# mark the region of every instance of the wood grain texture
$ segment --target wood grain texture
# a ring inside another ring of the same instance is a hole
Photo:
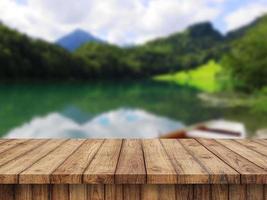
[[[54,184],[56,185],[51,185],[51,200],[69,200],[69,187],[68,185],[60,184]]]
[[[0,139],[0,144],[1,144],[8,141],[8,139]],[[11,140],[10,139],[10,141],[11,141]]]
[[[198,142],[196,140],[190,139],[183,139],[179,140],[184,147],[184,148],[188,150],[190,154],[194,156],[194,157],[208,172],[210,176],[210,183],[216,184],[231,183],[240,183],[240,174],[224,162],[221,160],[215,155],[209,151]]]
[[[175,185],[171,185],[170,184],[166,185],[159,185],[159,199],[162,200],[176,200],[176,190]]]
[[[140,200],[141,194],[141,189],[140,185],[135,184],[129,185],[125,184],[127,185],[123,185],[123,199],[126,200]]]
[[[12,139],[8,140],[1,140],[2,142],[0,144],[0,153],[1,153],[16,146],[25,142],[29,140],[26,139]]]
[[[40,185],[32,185],[32,192],[33,200],[50,200],[50,185],[42,184]]]
[[[104,140],[87,140],[71,155],[51,174],[51,183],[55,183],[58,184],[62,183],[71,184],[77,184],[82,183],[82,179],[83,173],[91,161],[94,157],[96,153],[99,149]]]
[[[191,200],[195,199],[193,197],[194,192],[193,191],[193,185],[176,185],[176,200]]]
[[[267,144],[265,145],[262,144],[257,142],[258,141],[248,140],[249,139],[244,140],[238,139],[239,140],[234,140],[248,148],[253,150],[257,152],[266,156],[267,156]]]
[[[194,200],[210,200],[211,198],[211,196],[210,185],[194,185]]]
[[[33,186],[29,185],[25,184],[27,185],[16,185],[15,190],[15,200],[32,200],[33,196],[32,198],[32,187]]]
[[[176,171],[177,175],[177,183],[183,184],[187,184],[194,183],[194,184],[201,183],[209,183],[209,175],[207,171],[198,163],[192,155],[188,153],[184,147],[180,144],[178,140],[173,140],[167,139],[169,140],[163,139],[165,140],[161,140],[161,142],[165,149],[167,154],[169,157]]]
[[[267,200],[267,185],[264,185],[264,200]]]
[[[10,185],[2,184],[4,185],[0,185],[0,200],[14,200],[15,196],[14,195],[14,185]]]
[[[115,184],[117,185],[113,184],[108,184],[110,185],[105,185],[105,200],[123,200],[123,185]]]
[[[233,185],[229,185],[229,200],[245,200],[247,195],[246,192],[246,185],[244,184],[241,185],[237,184],[231,184]]]
[[[252,184],[267,184],[267,161],[265,140],[215,140],[199,139],[163,140],[157,139],[139,140],[135,139],[131,140],[122,140],[118,139],[106,140],[79,140],[75,139],[65,140],[39,140],[35,139],[27,140],[11,140],[0,140],[0,151],[3,150],[0,154],[0,184],[85,184],[156,184],[237,184],[241,183]]]
[[[5,151],[0,154],[0,166],[1,166],[14,159],[20,156],[21,156],[26,153],[37,147],[43,143],[47,141],[45,140],[29,140],[25,141]],[[5,142],[4,144],[6,144]]]
[[[114,176],[116,169],[122,144],[122,140],[117,139],[113,139],[111,140],[105,140],[105,141],[101,147],[88,167],[85,171],[83,175],[83,179],[84,183],[99,184],[110,184],[114,183]]]
[[[260,144],[265,146],[266,149],[267,146],[267,140],[265,139],[266,140],[262,139],[252,139],[252,141]]]
[[[233,151],[242,156],[248,160],[252,162],[265,170],[267,170],[267,164],[266,166],[267,161],[267,157],[255,151],[248,148],[237,142],[233,140],[215,140],[218,142],[222,144]]]
[[[85,200],[89,199],[87,197],[87,185],[83,184],[73,184],[69,185],[69,200]]]
[[[264,200],[264,189],[263,185],[255,184],[250,184],[248,185],[247,186],[247,200]]]
[[[115,176],[115,183],[118,184],[142,184],[146,182],[146,171],[145,167],[143,154],[141,141],[139,140],[130,140],[126,139],[128,140],[123,140],[123,142],[119,160],[118,163]]]
[[[162,145],[161,144],[160,140],[154,139],[150,139],[152,140],[144,140],[142,141],[145,160],[147,175],[147,183],[150,184],[155,184],[153,183],[162,184],[170,184],[177,183],[177,175],[175,170],[173,167],[171,162]]]
[[[214,200],[228,200],[229,192],[229,186],[225,184],[215,184],[210,186],[211,188],[211,199]]]
[[[152,184],[148,185],[142,185],[141,188],[141,199],[144,200],[175,200],[176,198],[176,189],[175,185],[171,184],[163,185],[159,185]]]
[[[64,143],[58,148],[57,148],[35,163],[30,167],[21,173],[20,172],[19,178],[19,182],[23,184],[46,184],[50,183],[50,174],[61,164],[81,145],[84,141],[85,140],[68,140],[68,141]]]
[[[216,141],[222,144],[233,151],[242,156],[251,162],[252,162],[265,170],[267,170],[267,164],[266,166],[267,161],[267,157],[259,153],[248,148],[237,142],[233,140],[218,140]]]
[[[42,184],[35,184],[31,185],[27,184],[22,184],[18,185],[0,185],[0,200],[93,200],[167,200],[240,200],[266,200],[266,193],[265,189],[266,185],[256,184],[250,184],[244,185],[234,184],[230,185],[224,184],[193,184],[195,185],[188,184],[184,185],[166,184],[147,184],[129,184],[117,185],[113,184],[105,185],[99,184],[95,185],[81,184],[72,184],[68,185],[64,184],[56,184],[52,185]]]
[[[91,200],[105,200],[105,189],[104,185],[88,185],[88,189],[87,187],[88,193],[88,199]]]
[[[214,140],[204,139],[198,139],[199,142],[208,149],[216,155],[234,169],[241,174],[241,182],[245,184],[253,183],[262,184],[267,183],[267,171],[265,171],[261,168],[249,161],[243,157],[227,148]]]
[[[7,184],[18,183],[18,177],[20,173],[29,167],[41,158],[46,155],[57,147],[65,141],[66,140],[48,140],[43,143],[31,151],[28,152],[23,155],[16,158],[12,160],[6,164],[1,166],[0,169],[0,179],[1,183]]]
[[[142,185],[141,188],[141,199],[144,200],[158,200],[159,198],[158,189],[158,185],[152,184],[154,185],[150,184],[145,184],[147,185]]]

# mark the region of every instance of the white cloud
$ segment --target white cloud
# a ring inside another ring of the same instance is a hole
[[[28,0],[26,4],[20,5],[14,0],[0,0],[0,19],[10,26],[35,37],[40,37],[52,41],[72,30],[76,28],[82,28],[113,43],[140,43],[153,38],[166,35],[176,31],[182,30],[187,26],[193,23],[209,20],[213,20],[220,14],[221,8],[220,6],[224,0],[132,0],[78,0],[74,1],[68,0]]]
[[[258,2],[251,3],[246,5],[231,13],[227,16],[225,18],[226,27],[227,31],[236,29],[241,27],[249,23],[250,23],[258,17],[262,16],[265,13],[267,13],[267,2],[262,1],[258,1]]]
[[[180,129],[184,127],[182,123],[163,117],[154,115],[151,113],[137,109],[118,109],[101,114],[89,120],[83,124],[80,124],[69,118],[58,113],[51,113],[46,116],[36,117],[27,123],[10,131],[5,137],[10,138],[72,138],[76,137],[85,138],[155,138],[159,136],[159,134],[165,134],[172,131]]]

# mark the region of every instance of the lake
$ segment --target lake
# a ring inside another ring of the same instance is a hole
[[[91,138],[102,137],[151,138],[188,125],[208,120],[224,118],[230,120],[240,121],[245,123],[250,132],[264,125],[267,121],[266,113],[253,113],[247,108],[238,107],[226,108],[219,106],[211,106],[198,98],[199,91],[188,87],[180,86],[175,84],[149,81],[137,81],[128,82],[123,82],[55,83],[39,84],[41,83],[29,84],[0,84],[0,135],[3,137],[33,137],[40,138],[51,137],[56,138],[61,137],[82,138],[86,137]]]

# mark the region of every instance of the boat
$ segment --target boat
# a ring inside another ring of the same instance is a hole
[[[204,138],[223,139],[231,139],[246,138],[247,135],[245,126],[244,124],[239,122],[229,121],[222,119],[218,119],[220,120],[213,120],[196,124],[185,128],[168,133],[160,135],[160,138]]]

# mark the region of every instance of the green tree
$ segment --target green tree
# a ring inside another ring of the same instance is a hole
[[[240,39],[232,43],[232,47],[229,53],[224,57],[222,62],[226,69],[228,69],[232,78],[234,86],[238,89],[249,91],[260,89],[267,85],[267,16],[265,16],[256,26],[247,31],[247,33]]]

